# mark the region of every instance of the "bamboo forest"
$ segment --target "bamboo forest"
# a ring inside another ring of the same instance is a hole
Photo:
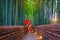
[[[60,0],[0,0],[0,25],[7,26],[11,26],[24,25],[24,20],[28,19],[31,20],[32,25],[37,26],[38,25],[51,24],[60,23]]]

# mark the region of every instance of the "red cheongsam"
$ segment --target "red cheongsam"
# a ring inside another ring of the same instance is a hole
[[[29,20],[24,20],[24,24],[26,24],[28,28],[28,32],[30,32],[31,23],[30,25],[31,21]]]

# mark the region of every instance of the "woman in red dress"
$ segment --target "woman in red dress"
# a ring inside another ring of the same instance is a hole
[[[26,24],[28,28],[28,32],[30,32],[31,22],[30,20],[24,20],[24,24]]]

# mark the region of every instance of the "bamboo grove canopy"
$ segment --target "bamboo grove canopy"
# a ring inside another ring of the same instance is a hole
[[[33,26],[34,25],[38,25],[47,24],[56,23],[60,23],[59,19],[60,21],[60,0],[0,0],[0,25],[6,26],[10,26],[15,25],[13,26],[18,25],[24,25],[24,20],[28,19],[31,20]]]

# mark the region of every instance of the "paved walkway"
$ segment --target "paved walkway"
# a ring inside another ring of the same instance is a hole
[[[35,34],[31,33],[28,33],[24,38],[23,36],[23,40],[39,40],[39,36]]]

